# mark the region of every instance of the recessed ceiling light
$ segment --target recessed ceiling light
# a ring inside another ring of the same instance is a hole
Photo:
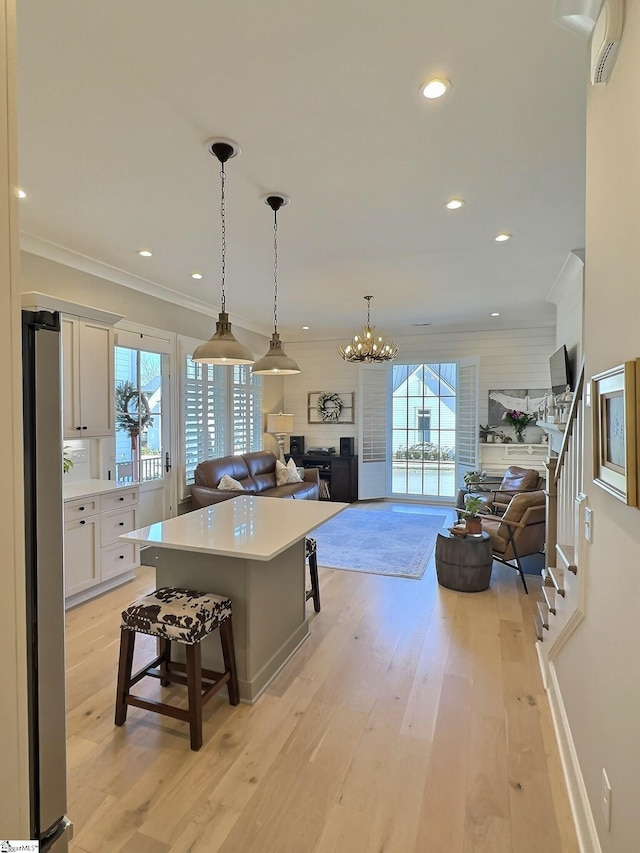
[[[445,205],[447,209],[452,210],[456,210],[461,208],[465,203],[463,199],[455,198],[448,200]]]
[[[26,198],[28,194],[27,194],[26,190],[22,189],[23,188],[19,188],[16,190],[16,194],[17,198],[22,199]]]
[[[311,328],[307,325],[305,325],[301,327],[303,328],[301,329],[305,330],[309,330]]]
[[[447,80],[442,78],[433,78],[429,80],[422,86],[421,91],[423,96],[428,99],[436,99],[444,95],[450,87],[451,83]]]
[[[148,250],[144,249],[140,249],[142,250],[138,250],[138,254],[143,257],[150,257],[152,256],[152,252]]]
[[[493,317],[498,317],[500,316],[500,312],[492,312],[490,316]]]
[[[198,272],[193,272],[191,275],[192,279],[199,280],[203,278],[203,274]]]
[[[499,233],[495,238],[496,243],[497,242],[504,242],[510,240],[512,236],[511,234],[504,232],[503,233]]]

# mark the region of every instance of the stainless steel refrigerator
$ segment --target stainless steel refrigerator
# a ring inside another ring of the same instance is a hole
[[[67,852],[72,827],[66,816],[66,756],[63,543],[61,363],[60,319],[57,312],[39,311],[24,311],[22,318],[24,451],[26,588],[27,592],[27,648],[29,672],[29,757],[31,824],[31,838],[40,840],[40,851]]]

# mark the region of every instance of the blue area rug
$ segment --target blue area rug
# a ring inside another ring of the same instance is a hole
[[[432,553],[438,531],[445,525],[445,516],[408,512],[349,508],[308,535],[317,540],[318,565],[325,567],[418,579],[422,577],[427,562]]]

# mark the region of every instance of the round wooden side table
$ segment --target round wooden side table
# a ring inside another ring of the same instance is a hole
[[[490,536],[485,532],[478,536],[457,537],[444,527],[438,533],[436,542],[435,561],[438,583],[447,588],[464,592],[476,592],[485,590],[489,587],[493,561]]]

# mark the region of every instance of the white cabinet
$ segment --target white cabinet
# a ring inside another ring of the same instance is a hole
[[[65,590],[65,598],[81,592],[95,585],[100,579],[100,517],[95,515],[84,518],[78,518],[65,522],[64,529]]]
[[[114,426],[114,385],[113,380],[114,332],[112,327],[96,322],[63,315],[62,321],[63,377],[63,432],[66,439],[112,435]]]
[[[65,568],[65,596],[69,604],[76,604],[129,579],[132,569],[139,564],[139,545],[121,542],[118,536],[136,529],[139,492],[137,487],[127,489],[108,487],[96,494],[65,500],[65,542],[64,546]]]

